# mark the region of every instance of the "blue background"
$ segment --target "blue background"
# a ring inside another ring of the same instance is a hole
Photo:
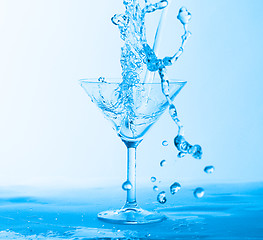
[[[0,185],[94,186],[114,184],[119,185],[125,180],[126,172],[125,148],[113,131],[109,122],[105,119],[78,84],[77,79],[92,77],[119,77],[121,72],[119,63],[121,42],[117,28],[109,20],[114,14],[124,12],[122,1],[46,0],[1,0],[0,5],[0,161]],[[193,34],[186,47],[185,53],[175,66],[169,69],[169,76],[189,81],[175,101],[180,118],[185,126],[186,137],[190,142],[202,145],[204,153],[203,160],[199,161],[191,158],[177,159],[177,152],[172,143],[177,131],[176,127],[166,114],[153,126],[138,149],[138,180],[140,184],[149,184],[149,178],[153,175],[165,182],[174,179],[182,184],[201,183],[220,183],[262,181],[263,151],[261,144],[263,129],[262,65],[263,19],[263,4],[262,0],[240,1],[183,0],[185,1],[173,1],[169,10],[161,44],[160,56],[170,55],[178,49],[183,31],[176,17],[179,9],[184,4],[193,15],[189,29]],[[153,34],[158,14],[152,14],[148,19],[149,39]],[[206,175],[203,171],[204,166],[213,164],[217,171],[212,175]],[[167,165],[160,169],[159,162],[163,159],[167,159]],[[169,147],[161,147],[162,140],[168,140]]]

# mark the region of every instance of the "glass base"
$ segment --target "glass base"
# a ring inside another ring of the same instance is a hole
[[[162,214],[155,212],[148,211],[137,207],[135,208],[128,208],[124,207],[124,208],[117,210],[112,210],[104,211],[100,213],[97,215],[98,219],[106,222],[120,224],[131,224],[133,225],[142,224],[157,223],[162,221],[166,219],[166,217]]]

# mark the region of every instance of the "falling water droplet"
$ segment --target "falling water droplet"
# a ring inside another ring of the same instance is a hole
[[[151,177],[151,182],[155,182],[156,180],[156,178],[155,177]]]
[[[162,204],[166,203],[167,199],[166,196],[165,191],[160,192],[157,196],[157,201]]]
[[[177,112],[175,107],[174,104],[171,104],[169,107],[169,113],[173,120],[175,120],[176,117],[177,119]]]
[[[168,3],[168,1],[166,0],[161,0],[161,1],[155,4],[157,8],[158,9],[162,9],[166,7],[167,7]]]
[[[162,167],[167,163],[166,160],[162,160],[160,163],[161,168]]]
[[[204,171],[208,174],[209,174],[213,173],[215,169],[214,166],[206,166],[204,169]]]
[[[123,4],[126,5],[130,5],[132,2],[132,0],[123,0]]]
[[[128,24],[129,20],[129,19],[126,15],[122,14],[115,14],[111,19],[112,23],[116,25],[119,25],[120,27],[124,27]]]
[[[205,192],[203,188],[199,187],[195,189],[194,192],[194,196],[197,198],[202,198],[203,197]]]
[[[158,186],[154,186],[153,189],[154,191],[158,191]]]
[[[170,187],[170,191],[172,195],[173,195],[178,192],[181,188],[181,185],[177,182],[173,183]]]
[[[186,156],[186,153],[184,152],[179,152],[177,156],[179,157],[177,158],[182,158]]]
[[[129,181],[125,181],[122,185],[122,189],[126,191],[129,190],[133,189],[132,188],[132,185]]]
[[[162,143],[163,146],[168,146],[168,143],[165,139]]]
[[[100,82],[106,82],[105,77],[99,77],[98,80]]]
[[[194,145],[193,148],[192,156],[197,159],[201,159],[202,157],[202,149],[200,145]]]
[[[181,7],[183,8],[180,8],[177,18],[179,18],[177,19],[181,21],[180,22],[184,25],[189,23],[191,19],[191,14],[185,7]]]

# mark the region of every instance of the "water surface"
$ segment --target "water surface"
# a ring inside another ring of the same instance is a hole
[[[263,183],[255,183],[251,184],[223,184],[203,186],[205,190],[204,198],[198,199],[194,198],[193,191],[196,186],[184,187],[174,195],[167,193],[167,203],[159,204],[156,199],[158,192],[153,191],[151,186],[144,188],[138,189],[138,201],[142,207],[151,210],[156,209],[167,215],[168,219],[161,223],[137,226],[117,225],[105,223],[97,220],[96,215],[99,211],[121,207],[126,194],[120,187],[89,189],[65,190],[32,189],[10,188],[5,188],[0,191],[0,239],[73,239],[145,239],[263,239]]]

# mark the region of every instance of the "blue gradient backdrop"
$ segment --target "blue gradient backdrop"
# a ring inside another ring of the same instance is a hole
[[[0,185],[92,186],[105,184],[121,184],[126,175],[125,148],[101,114],[78,84],[77,79],[91,77],[120,77],[119,61],[121,43],[118,30],[110,21],[111,16],[124,11],[121,0],[117,1],[100,0],[96,1],[72,0],[0,0],[0,165]],[[179,61],[169,72],[170,77],[187,80],[188,84],[177,97],[176,104],[179,115],[185,126],[187,140],[202,145],[204,153],[203,161],[188,158],[178,160],[172,142],[176,134],[177,129],[166,113],[149,132],[138,150],[138,181],[149,185],[149,179],[153,174],[164,181],[174,179],[184,184],[202,182],[239,182],[262,181],[263,155],[262,141],[263,125],[263,83],[262,79],[263,33],[263,1],[225,0],[216,1],[206,0],[185,0],[173,1],[167,17],[167,23],[164,29],[160,55],[164,56],[173,53],[179,46],[182,29],[176,17],[179,9],[182,5],[186,6],[193,16],[189,29],[193,34],[186,47],[185,53]],[[151,37],[156,23],[153,15],[148,18],[149,37]],[[204,166],[213,164],[217,171],[212,175],[206,175],[203,171]],[[169,162],[164,168],[159,168],[159,163],[163,158]],[[169,140],[169,146],[165,148],[160,145],[163,140]]]

